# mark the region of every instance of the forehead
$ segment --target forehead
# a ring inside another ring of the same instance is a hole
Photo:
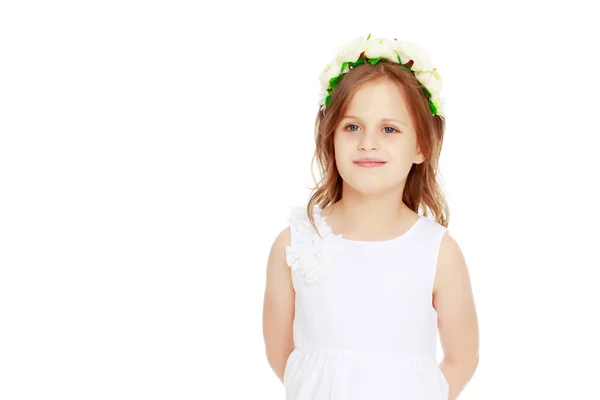
[[[361,85],[349,101],[348,108],[345,115],[351,115],[361,119],[376,119],[395,118],[410,124],[409,113],[403,91],[399,85],[388,79],[378,79],[378,80],[367,82]]]

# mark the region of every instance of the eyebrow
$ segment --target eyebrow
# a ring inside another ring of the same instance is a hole
[[[390,121],[399,123],[407,127],[408,127],[408,125],[402,121],[397,119],[389,118],[383,118],[382,121]],[[351,115],[347,115],[342,118],[344,119],[356,119],[360,121],[360,118]]]

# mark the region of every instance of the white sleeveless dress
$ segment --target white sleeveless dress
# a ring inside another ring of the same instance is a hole
[[[305,205],[291,208],[289,222],[291,242],[286,248],[286,260],[292,272],[292,281],[295,292],[295,313],[293,325],[294,349],[287,360],[283,379],[287,400],[447,400],[449,386],[436,360],[437,314],[432,304],[432,293],[440,244],[447,229],[429,217],[422,216],[407,232],[391,240],[374,242],[349,240],[334,234],[318,206],[314,207],[315,222],[323,238],[319,237],[308,219]]]

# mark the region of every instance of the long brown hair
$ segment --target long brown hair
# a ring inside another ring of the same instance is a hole
[[[447,228],[449,220],[449,209],[439,180],[438,162],[442,146],[445,127],[444,117],[432,114],[426,97],[420,84],[412,73],[402,66],[385,60],[381,60],[374,65],[367,63],[356,66],[345,74],[333,91],[330,103],[324,111],[319,109],[315,124],[315,150],[311,163],[311,172],[315,183],[307,207],[308,218],[317,231],[312,210],[315,205],[322,209],[340,200],[342,196],[342,180],[335,162],[333,137],[337,126],[347,111],[351,98],[364,83],[378,79],[386,78],[397,84],[403,93],[416,130],[418,144],[426,160],[419,164],[413,164],[408,174],[401,200],[412,210],[418,213],[420,208],[424,216],[429,216]],[[321,177],[318,182],[314,175],[314,163],[316,159]]]

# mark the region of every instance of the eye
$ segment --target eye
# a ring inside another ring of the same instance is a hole
[[[358,131],[353,129],[349,129],[347,128],[354,127],[359,127],[355,124],[348,124],[350,125],[346,125],[344,129],[347,131],[355,132]],[[397,133],[401,133],[401,132],[392,127],[388,127],[390,126],[383,128],[385,129],[391,129],[391,131],[386,131],[386,133],[391,133],[389,134]]]

